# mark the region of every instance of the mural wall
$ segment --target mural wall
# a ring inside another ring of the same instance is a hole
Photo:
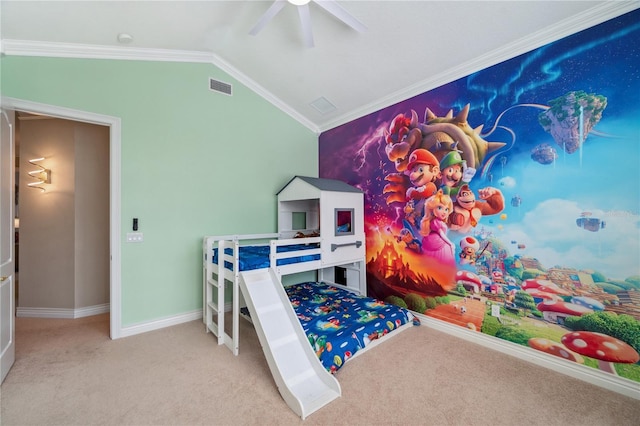
[[[367,277],[369,295],[401,305],[429,316],[640,382],[640,119],[640,9],[627,14],[328,131],[319,136],[320,177],[340,179],[362,189],[366,193]]]

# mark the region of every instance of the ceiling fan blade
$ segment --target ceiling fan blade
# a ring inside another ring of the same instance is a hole
[[[313,38],[311,22],[309,4],[305,4],[298,7],[298,11],[301,23],[305,46],[310,48],[314,46],[314,42]]]
[[[365,25],[352,15],[335,1],[333,0],[316,0],[315,3],[349,26],[355,30],[359,32],[364,32],[368,29]]]
[[[286,0],[275,0],[273,4],[269,8],[260,18],[254,26],[249,32],[250,35],[257,35],[265,26],[268,22],[272,19],[283,9],[286,4]]]

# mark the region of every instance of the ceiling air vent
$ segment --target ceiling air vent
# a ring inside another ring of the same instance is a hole
[[[326,114],[334,111],[338,108],[327,99],[323,97],[320,97],[309,104],[313,107],[318,111],[323,114]]]
[[[216,92],[222,93],[228,95],[232,95],[232,87],[230,84],[210,78],[209,83],[209,89]]]

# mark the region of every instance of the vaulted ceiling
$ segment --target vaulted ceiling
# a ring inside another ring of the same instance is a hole
[[[248,33],[272,5],[273,1],[190,1],[21,1],[3,0],[0,4],[0,32],[3,53],[10,55],[33,55],[206,62],[213,63],[314,131],[320,132],[408,98],[640,7],[639,1],[339,1],[339,5],[367,28],[362,32],[356,31],[312,1],[308,4],[314,47],[305,45],[297,6],[285,1],[278,13],[254,36]]]

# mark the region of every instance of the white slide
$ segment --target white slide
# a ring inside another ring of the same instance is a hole
[[[274,271],[270,268],[240,273],[240,286],[270,369],[280,393],[289,407],[303,419],[342,395],[338,380],[324,368],[310,345],[282,284]]]

